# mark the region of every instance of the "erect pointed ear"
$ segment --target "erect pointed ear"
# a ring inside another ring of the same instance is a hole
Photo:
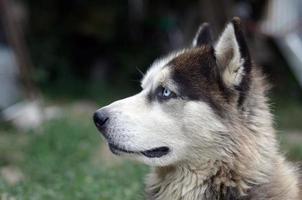
[[[240,19],[236,16],[226,27],[224,31],[220,37],[215,47],[215,51],[217,62],[221,72],[222,78],[226,86],[231,87],[229,88],[234,88],[242,93],[246,92],[249,88],[250,73],[252,65],[249,52],[240,23]]]
[[[210,26],[208,23],[204,23],[200,25],[197,32],[196,33],[192,43],[192,47],[197,47],[203,45],[212,45],[212,38]]]

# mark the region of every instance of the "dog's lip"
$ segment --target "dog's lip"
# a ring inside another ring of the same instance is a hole
[[[149,158],[158,158],[168,154],[170,151],[170,149],[169,148],[165,146],[161,146],[161,147],[152,148],[152,149],[140,152],[143,154],[143,155]]]
[[[107,143],[109,144],[109,147],[112,152],[113,153],[119,155],[120,153],[135,154],[141,154],[149,158],[158,158],[168,154],[170,151],[170,150],[167,146],[163,146],[154,148],[148,150],[140,151],[135,151],[127,150],[116,145],[111,143]]]
[[[112,143],[108,143],[110,150],[115,154],[120,154],[117,152],[132,153],[136,153],[134,151],[130,151],[122,148]]]

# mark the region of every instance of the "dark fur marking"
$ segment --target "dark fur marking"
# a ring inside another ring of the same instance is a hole
[[[219,86],[219,77],[217,72],[217,68],[216,61],[213,48],[206,45],[199,48],[194,48],[180,55],[175,58],[168,64],[172,66],[172,78],[176,83],[180,89],[179,93],[186,98],[193,100],[202,100],[206,102],[221,116],[223,115],[223,111],[222,104],[223,106],[226,98],[227,98],[226,91],[223,86]]]
[[[150,104],[153,100],[154,102],[155,97],[152,91],[150,91],[147,95],[147,99]]]
[[[231,187],[229,186],[227,187],[223,185],[218,186],[212,183],[206,188],[204,195],[204,199],[207,200],[247,200],[247,197],[243,197],[242,194],[241,196],[239,190],[235,187]]]
[[[204,198],[206,200],[248,200],[251,198],[247,195],[242,195],[237,187],[226,186],[225,184],[221,183],[218,185],[219,184],[215,184],[215,178],[217,178],[217,176],[214,176],[207,181],[208,186],[206,190],[205,189]],[[233,173],[231,172],[230,172],[231,174]]]

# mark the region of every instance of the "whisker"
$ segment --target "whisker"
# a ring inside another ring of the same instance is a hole
[[[140,73],[142,77],[146,75],[137,67],[136,66],[136,70]]]

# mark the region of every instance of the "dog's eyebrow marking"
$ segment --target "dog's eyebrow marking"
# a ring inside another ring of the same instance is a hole
[[[150,102],[155,100],[157,95],[159,92],[160,91],[159,88],[166,88],[170,90],[175,94],[179,93],[178,92],[178,88],[174,82],[171,78],[171,67],[170,65],[166,65],[162,67],[161,70],[156,73],[152,78],[148,86],[148,88],[144,89],[148,91],[147,99],[150,101],[148,102]]]
[[[154,77],[158,74],[161,69],[166,66],[169,62],[182,53],[188,50],[185,49],[180,51],[174,52],[168,55],[167,56],[160,59],[155,60],[143,78],[141,82],[141,87],[144,89],[148,87],[153,81],[152,81]]]

